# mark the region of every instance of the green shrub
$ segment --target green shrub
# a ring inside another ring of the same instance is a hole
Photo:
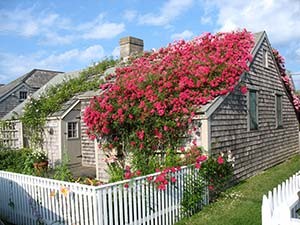
[[[234,160],[230,151],[226,154],[222,154],[217,157],[212,156],[205,160],[201,162],[197,160],[195,166],[197,169],[188,176],[185,181],[184,186],[183,198],[181,204],[182,208],[182,213],[183,217],[188,217],[198,212],[202,209],[205,198],[205,193],[209,190],[209,201],[212,202],[216,200],[216,198],[220,196],[220,194],[228,188],[232,180],[233,172],[233,164]],[[207,191],[205,187],[207,187]]]
[[[0,170],[8,171],[13,172],[19,173],[23,173],[24,167],[24,162],[26,162],[28,158],[32,153],[32,150],[28,149],[20,149],[18,150],[7,149],[3,150],[0,150]]]
[[[205,196],[204,197],[205,191],[205,182],[203,178],[199,173],[195,173],[195,169],[191,172],[192,173],[186,177],[184,184],[184,192],[183,197],[181,201],[181,210],[183,217],[188,217],[201,210],[204,204]]]
[[[107,172],[109,175],[109,182],[116,182],[122,180],[123,180],[124,173],[124,169],[117,165],[113,163],[111,164],[106,164],[108,165],[108,169]]]
[[[223,163],[222,164],[218,163],[218,158],[212,157],[210,157],[202,166],[200,170],[199,169],[200,177],[201,175],[204,179],[208,187],[209,191],[210,201],[214,201],[215,199],[219,197],[219,195],[229,187],[231,180],[232,182],[233,171],[232,162],[227,160],[227,157],[223,157],[224,159]]]
[[[61,164],[55,167],[54,172],[53,179],[58,180],[70,182],[74,182],[74,179],[72,174],[68,166],[69,160],[69,158],[66,152],[65,154],[64,152]]]
[[[44,127],[46,120],[47,116],[61,109],[62,104],[67,101],[77,94],[93,90],[97,90],[100,84],[104,82],[104,78],[103,74],[106,69],[115,65],[118,61],[108,58],[92,66],[81,72],[80,76],[63,82],[57,85],[50,88],[37,99],[32,98],[29,103],[27,103],[24,109],[24,113],[20,119],[24,126],[24,131],[25,135],[30,141],[31,146],[34,148],[38,148],[42,146],[43,141],[43,137]]]

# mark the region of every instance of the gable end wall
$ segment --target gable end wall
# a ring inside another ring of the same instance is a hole
[[[24,91],[28,93],[28,95],[36,91],[37,90],[26,85],[21,85],[13,90],[4,100],[0,102],[0,118],[4,117],[4,116],[12,110],[18,105],[23,102],[19,98],[21,90],[22,91]]]
[[[276,65],[271,56],[271,50],[268,45],[265,39],[254,59],[249,73],[243,78],[243,82],[249,87],[250,86],[258,90],[258,106],[259,130],[248,131],[247,108],[247,94],[243,95],[238,88],[226,98],[224,102],[219,107],[211,116],[211,144],[212,154],[217,154],[221,151],[226,151],[231,150],[236,159],[234,170],[237,178],[242,179],[246,178],[258,172],[275,165],[283,161],[299,152],[299,134],[298,121],[295,114],[293,106],[287,96],[275,66]],[[283,121],[283,128],[279,129],[276,128],[275,108],[275,97],[276,93],[282,93]],[[263,49],[268,49],[269,53],[268,62],[270,67],[266,68],[262,65]]]

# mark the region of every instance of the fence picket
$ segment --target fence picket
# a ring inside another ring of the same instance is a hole
[[[141,194],[142,190],[140,189],[144,188],[142,186],[141,180],[137,180],[139,181],[136,181],[137,191],[137,203],[138,201],[137,208],[138,209],[137,216],[138,214],[136,222],[137,225],[141,222],[142,218],[141,213],[142,212],[141,209]]]
[[[119,211],[118,207],[119,207],[118,201],[118,197],[117,186],[114,186],[112,187],[113,191],[113,205],[114,203],[113,208],[114,220],[114,224],[119,224],[118,219],[119,215]]]
[[[171,174],[177,180],[174,184],[170,182],[165,190],[158,190],[156,182],[153,182],[160,173],[151,174],[146,176],[135,178],[130,181],[122,181],[97,187],[84,185],[25,175],[0,171],[0,189],[3,190],[0,194],[0,213],[11,222],[18,224],[36,224],[37,216],[39,213],[42,220],[48,224],[91,225],[154,225],[162,224],[171,225],[178,221],[180,217],[180,203],[182,198],[185,179],[188,174],[195,173],[191,168],[183,167],[182,169]],[[14,209],[7,207],[10,199],[15,205]],[[298,176],[295,180],[298,189],[299,180]],[[269,203],[271,209],[276,200],[274,197],[273,204]],[[292,190],[287,183],[287,190]],[[294,181],[289,183],[295,186]]]
[[[299,172],[289,178],[285,181],[280,184],[271,191],[268,192],[268,196],[264,195],[262,203],[262,225],[274,225],[272,224],[280,225],[284,225],[291,224],[296,225],[296,224],[300,225],[300,220],[296,214],[296,211],[300,208],[299,199],[296,193],[300,190],[299,187]]]
[[[88,205],[89,217],[88,221],[89,225],[94,225],[94,215],[93,211],[94,212],[93,208],[95,207],[93,204],[93,195],[91,190],[90,189],[86,189],[86,191],[88,194]]]

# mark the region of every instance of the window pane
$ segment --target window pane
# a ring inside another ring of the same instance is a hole
[[[249,94],[249,112],[250,126],[250,130],[257,129],[258,129],[258,124],[257,107],[257,96],[256,91],[250,91]]]
[[[268,52],[265,48],[263,51],[263,65],[266,67],[268,67]]]
[[[67,130],[68,136],[68,138],[77,138],[77,122],[68,122],[67,126],[68,132]]]
[[[281,127],[282,125],[282,96],[278,95],[276,95],[276,115],[277,127]]]
[[[27,97],[27,92],[23,91],[20,91],[19,96],[20,94],[19,98],[22,100],[25,100]]]

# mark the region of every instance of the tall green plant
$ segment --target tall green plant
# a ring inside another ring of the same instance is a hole
[[[24,170],[27,164],[26,163],[27,159],[28,159],[32,152],[32,150],[28,149],[13,150],[7,149],[0,149],[0,170],[3,170],[12,172],[23,173]],[[33,167],[33,164],[31,164],[31,167]]]
[[[200,156],[196,159],[195,169],[186,179],[184,184],[184,188],[183,197],[181,203],[182,215],[186,217],[190,216],[200,211],[208,199],[207,193],[209,193],[209,201],[215,201],[218,196],[227,188],[228,188],[232,180],[233,172],[233,168],[234,156],[233,158],[230,151],[226,155],[222,153],[222,154],[217,157],[210,157],[207,159],[206,157]]]
[[[53,178],[57,180],[72,182],[74,181],[73,175],[72,174],[68,166],[69,160],[69,158],[66,152],[63,155],[62,161],[59,165],[55,167],[54,174]]]
[[[190,175],[188,175],[186,179],[185,178],[183,193],[184,191],[183,197],[181,203],[181,211],[183,216],[186,217],[192,216],[194,213],[199,212],[202,208],[205,202],[205,192],[206,194],[205,187],[205,181],[203,177],[198,173],[195,173],[195,168]]]
[[[31,144],[33,148],[41,148],[43,141],[44,127],[47,117],[61,108],[62,104],[70,99],[76,95],[76,94],[91,90],[96,90],[103,81],[103,79],[99,79],[99,76],[103,74],[106,69],[115,65],[117,61],[110,58],[102,61],[97,64],[95,64],[82,72],[78,78],[71,79],[60,84],[52,87],[44,94],[38,99],[31,99],[30,102],[25,106],[24,115],[20,118],[24,125],[25,133],[29,139]]]

